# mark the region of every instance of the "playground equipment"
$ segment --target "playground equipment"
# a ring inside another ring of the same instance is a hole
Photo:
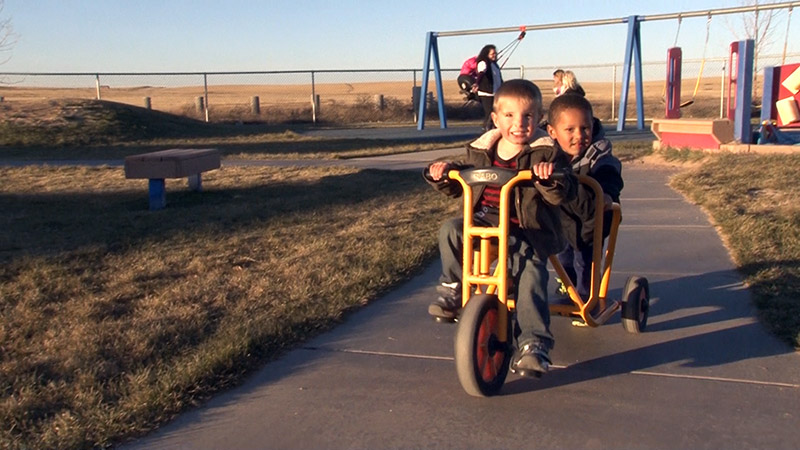
[[[724,145],[735,141],[747,145],[753,140],[750,122],[753,76],[754,40],[744,40],[731,43],[729,50],[729,71],[727,81],[727,119],[680,119],[680,48],[672,48],[668,50],[667,76],[667,106],[665,119],[656,119],[652,121],[651,129],[658,139],[655,145],[670,147],[682,147],[700,149],[719,149]]]
[[[701,82],[706,59],[706,53],[710,34],[711,14],[709,13],[706,24],[706,31],[701,64],[691,99],[681,103],[681,82],[682,50],[677,45],[682,18],[680,15],[678,18],[678,25],[674,44],[667,52],[667,78],[662,96],[665,97],[666,108],[665,117],[670,119],[681,117],[680,109],[692,105],[694,102]]]
[[[653,145],[658,146],[716,150],[720,149],[738,152],[745,151],[776,152],[797,150],[790,147],[800,143],[800,63],[764,68],[764,86],[761,105],[761,126],[755,134],[750,123],[753,80],[754,43],[751,39],[730,43],[729,64],[730,70],[726,80],[727,102],[726,111],[727,119],[692,120],[680,119],[680,111],[677,104],[680,93],[680,48],[668,49],[667,88],[667,102],[666,119],[653,119],[651,129],[658,139]]]
[[[478,96],[472,90],[473,86],[477,80],[478,76],[477,71],[477,55],[467,59],[463,64],[459,75],[457,79],[457,83],[460,89],[460,92],[464,97],[466,103],[473,101],[479,101]],[[520,29],[520,34],[513,40],[503,48],[497,52],[497,60],[501,70],[508,61],[526,35],[526,31],[524,25]]]
[[[646,16],[635,15],[621,18],[547,24],[525,25],[525,29],[529,32],[545,30],[626,23],[628,27],[622,73],[622,88],[620,93],[617,131],[624,130],[626,119],[628,95],[631,81],[630,73],[633,69],[636,91],[637,129],[644,130],[643,80],[642,75],[640,22],[695,17],[710,17],[714,15],[731,14],[779,9],[790,9],[800,6],[800,1],[788,2],[770,3],[739,7]],[[438,45],[438,38],[445,37],[512,32],[518,32],[520,27],[479,29],[443,32],[435,32],[431,31],[426,34],[425,53],[423,62],[421,92],[427,92],[431,67],[434,72],[440,127],[447,128]],[[420,103],[417,118],[417,129],[421,131],[424,127],[426,108],[424,103]]]
[[[464,306],[459,320],[454,343],[457,375],[463,388],[468,394],[479,397],[491,396],[499,392],[505,382],[515,345],[513,331],[515,304],[509,293],[514,291],[510,287],[507,249],[509,220],[509,200],[514,187],[536,179],[531,170],[520,171],[498,168],[452,170],[447,173],[448,178],[462,184],[464,206],[462,301]],[[550,262],[566,285],[573,305],[550,305],[551,313],[579,317],[574,323],[594,327],[604,324],[617,311],[622,310],[622,324],[630,333],[638,333],[645,328],[649,310],[649,286],[646,278],[630,277],[626,283],[621,301],[606,300],[621,211],[619,204],[612,204],[613,218],[604,262],[602,258],[603,200],[602,189],[596,181],[588,177],[580,176],[580,182],[588,184],[595,192],[596,203],[595,236],[590,299],[581,299],[557,258],[552,255]],[[498,227],[475,226],[473,222],[473,200],[471,187],[485,184],[501,184],[500,203],[500,219]]]
[[[764,88],[762,98],[762,105],[761,116],[762,126],[759,133],[758,144],[794,145],[800,143],[800,91],[800,63],[764,68]]]

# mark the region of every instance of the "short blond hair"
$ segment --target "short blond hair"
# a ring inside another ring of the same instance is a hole
[[[535,105],[535,110],[541,119],[543,112],[543,99],[541,91],[537,85],[529,80],[521,79],[513,79],[502,83],[494,95],[494,101],[493,108],[496,108],[500,100],[506,98],[512,98],[518,100],[528,101]]]
[[[568,89],[575,89],[580,85],[573,71],[569,71],[565,71],[562,80],[562,84]]]

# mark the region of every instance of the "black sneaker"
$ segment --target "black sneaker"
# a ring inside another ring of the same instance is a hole
[[[455,320],[462,305],[460,287],[459,283],[443,283],[437,287],[437,292],[441,295],[430,304],[428,310],[429,314],[439,320],[453,321]]]
[[[549,368],[552,363],[549,357],[549,352],[546,346],[540,343],[525,344],[514,353],[510,367],[511,371],[521,376],[532,377],[540,377],[549,370]]]

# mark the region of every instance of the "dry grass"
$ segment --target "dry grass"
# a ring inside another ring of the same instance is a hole
[[[121,159],[128,155],[171,148],[215,147],[226,157],[230,156],[242,159],[293,158],[347,158],[427,150],[453,145],[452,139],[429,139],[423,142],[418,139],[395,140],[377,139],[321,139],[302,135],[304,127],[273,126],[260,124],[242,125],[211,123],[123,104],[104,101],[67,99],[28,104],[0,103],[0,158],[9,160],[16,159]]]
[[[158,212],[146,211],[146,191],[140,182],[125,179],[118,168],[26,167],[0,170],[0,208],[8,213],[0,217],[0,384],[0,447],[61,448],[104,446],[153,427],[217,390],[238,382],[243,373],[340,321],[347,312],[369,301],[422,266],[435,252],[435,233],[441,218],[454,214],[455,204],[427,187],[415,173],[326,169],[226,168],[206,174],[203,193],[188,192],[177,180],[168,183],[169,208]]]

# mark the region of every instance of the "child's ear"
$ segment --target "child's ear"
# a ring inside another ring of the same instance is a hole
[[[492,111],[491,114],[491,118],[495,128],[499,128],[497,122],[498,116],[496,112]]]
[[[556,130],[555,129],[549,122],[547,125],[547,131],[550,137],[554,140],[558,139],[557,138]]]

